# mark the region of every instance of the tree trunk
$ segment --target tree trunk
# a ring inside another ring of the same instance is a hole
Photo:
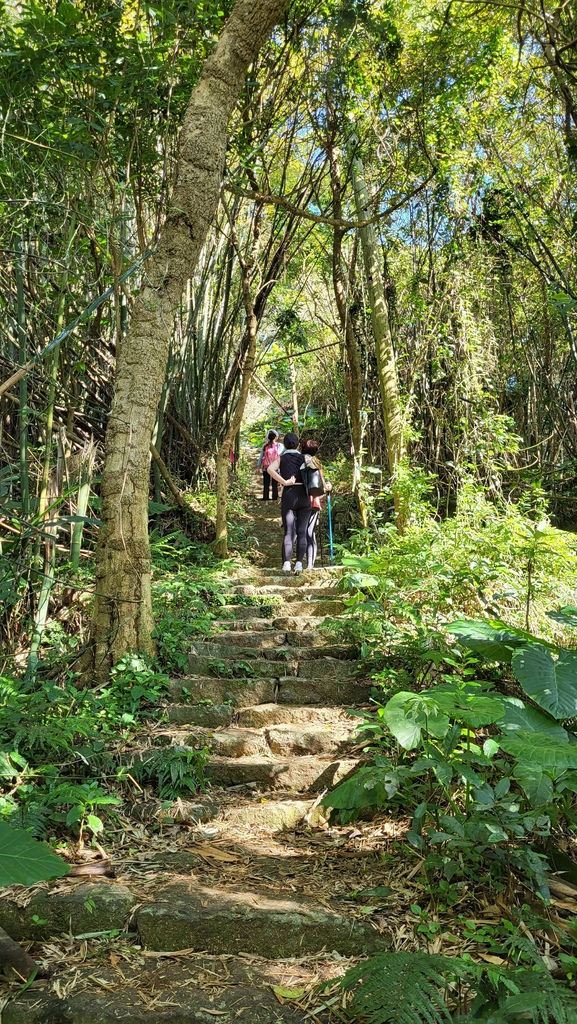
[[[251,272],[255,262],[259,236],[259,228],[262,209],[258,208],[254,221],[254,231],[252,251],[250,258],[246,263],[242,260],[233,223],[231,229],[242,270],[242,288],[246,319],[246,328],[245,335],[248,340],[242,373],[240,392],[227,431],[218,451],[216,461],[217,482],[216,539],[214,550],[217,557],[226,557],[228,553],[227,514],[229,472],[230,464],[230,451],[240,429],[254,373],[256,358],[256,346],[259,323],[251,296],[250,286]]]
[[[358,342],[349,309],[348,292],[349,281],[343,268],[342,249],[344,231],[342,227],[335,225],[333,231],[332,265],[333,287],[340,322],[344,337],[347,360],[345,383],[350,415],[353,465],[352,489],[357,498],[363,527],[367,527],[367,509],[363,496],[361,483],[362,453],[362,376]],[[335,138],[336,127],[331,107],[327,105],[328,122],[332,130],[326,148],[330,170],[333,218],[337,221],[342,221],[341,177]]]
[[[185,113],[180,137],[175,179],[167,218],[154,255],[147,266],[144,286],[134,302],[130,325],[118,358],[115,392],[107,431],[105,462],[101,486],[103,527],[96,560],[96,596],[91,627],[91,667],[101,679],[121,655],[131,650],[153,654],[150,555],[148,534],[149,448],[163,384],[173,321],[184,287],[194,270],[218,202],[225,157],[228,119],[243,88],[247,70],[288,4],[288,0],[238,0],[212,54],[208,59]]]
[[[388,305],[379,260],[380,256],[378,243],[373,226],[369,224],[360,229],[360,233],[371,312],[372,323],[387,445],[388,468],[392,479],[393,495],[398,516],[397,526],[402,529],[399,495],[395,488],[395,474],[404,455],[404,447],[402,429],[402,412],[398,384],[396,361],[389,321]],[[368,197],[361,162],[355,157],[352,167],[352,173],[357,215],[360,221],[367,220],[370,216]]]

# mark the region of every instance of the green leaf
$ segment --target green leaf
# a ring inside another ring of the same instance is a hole
[[[577,629],[577,607],[568,605],[556,611],[551,611],[547,612],[548,616],[555,621],[572,627]]]
[[[385,805],[392,796],[397,792],[398,784],[394,771],[385,769],[381,767],[370,766],[361,768],[350,778],[346,780],[325,796],[322,801],[322,805],[337,809],[356,810],[373,806]]]
[[[449,719],[440,712],[434,697],[430,697],[427,693],[415,694],[408,691],[400,691],[389,700],[384,710],[383,718],[388,727],[399,743],[405,749],[412,749],[420,743],[423,730],[437,738],[443,738],[446,734],[450,725]]]
[[[277,997],[282,1001],[287,1000],[300,1000],[305,994],[305,989],[301,988],[297,989],[291,989],[278,986],[272,986],[272,990]]]
[[[562,742],[569,742],[569,734],[565,728],[557,723],[553,718],[542,711],[527,705],[517,698],[503,697],[505,712],[503,717],[499,722],[499,728],[508,732],[535,732],[552,736]]]
[[[551,736],[535,733],[519,732],[514,734],[499,737],[499,742],[501,749],[510,754],[518,760],[548,770],[577,768],[577,744],[562,742]]]
[[[550,651],[540,644],[530,644],[516,651],[511,662],[514,674],[529,697],[556,719],[573,718],[577,713],[577,652],[562,650],[555,661]]]
[[[11,828],[8,824],[0,821],[0,886],[4,887],[12,884],[31,885],[37,882],[64,876],[68,873],[69,868],[60,857],[53,853],[47,845],[35,839],[25,830]]]
[[[447,625],[446,629],[455,636],[461,645],[475,652],[492,661],[510,663],[514,650],[534,640],[533,636],[527,632],[507,625],[498,620],[471,620],[461,619]]]
[[[553,797],[553,782],[550,776],[534,765],[527,764],[520,762],[514,767],[513,776],[516,780],[532,805],[537,807],[546,805],[550,803]]]

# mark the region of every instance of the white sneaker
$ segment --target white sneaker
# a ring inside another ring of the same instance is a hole
[[[291,562],[286,560],[283,564],[282,569],[283,572],[290,572],[291,570]]]
[[[302,563],[297,561],[294,567],[294,571],[295,573],[299,573],[303,571],[303,567]]]

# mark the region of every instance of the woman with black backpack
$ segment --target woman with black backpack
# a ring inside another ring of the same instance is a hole
[[[306,490],[301,466],[304,470],[303,454],[298,450],[299,440],[297,435],[291,432],[284,435],[285,449],[281,456],[269,466],[267,471],[270,477],[282,485],[281,513],[284,531],[283,544],[283,572],[290,572],[292,554],[296,538],[296,560],[294,568],[295,573],[302,573],[307,546],[307,531],[311,510],[310,501]]]

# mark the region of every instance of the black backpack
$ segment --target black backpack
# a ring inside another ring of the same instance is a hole
[[[307,466],[306,460],[300,468],[301,473],[306,493],[310,497],[317,497],[323,495],[325,491],[322,475],[320,470],[314,466]]]

